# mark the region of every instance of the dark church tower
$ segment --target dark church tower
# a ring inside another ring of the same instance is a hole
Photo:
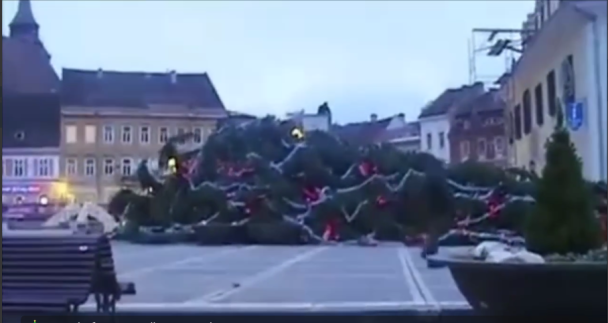
[[[18,39],[27,40],[36,43],[40,43],[39,35],[38,34],[39,30],[39,26],[34,17],[32,9],[30,0],[20,0],[18,5],[18,9],[16,14],[12,21],[9,25],[10,31],[10,37]]]

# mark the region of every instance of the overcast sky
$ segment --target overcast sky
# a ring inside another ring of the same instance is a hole
[[[268,113],[282,116],[288,111],[303,109],[314,111],[323,101],[328,101],[338,121],[344,123],[368,118],[374,112],[382,117],[402,112],[411,120],[416,118],[422,106],[448,87],[460,85],[469,81],[468,45],[472,28],[519,28],[526,15],[533,7],[532,1],[302,1],[239,2],[235,1],[45,1],[32,1],[35,16],[41,26],[41,38],[52,56],[54,66],[59,72],[62,67],[130,71],[149,71],[208,72],[227,108],[260,115]],[[505,70],[504,60],[484,58],[480,55],[477,74],[497,77]],[[8,25],[17,7],[17,1],[2,0],[3,34],[8,35]]]

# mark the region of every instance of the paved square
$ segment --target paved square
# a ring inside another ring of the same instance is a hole
[[[227,246],[211,247],[187,245],[152,246],[136,245],[123,242],[113,242],[113,248],[120,281],[136,282],[137,295],[124,297],[120,302],[118,308],[137,310],[159,308],[187,309],[208,308],[226,309],[277,308],[359,308],[366,307],[371,309],[392,308],[424,308],[445,305],[466,305],[465,301],[457,289],[447,269],[428,269],[424,260],[420,258],[418,249],[407,248],[399,244],[389,244],[376,247],[342,246]]]

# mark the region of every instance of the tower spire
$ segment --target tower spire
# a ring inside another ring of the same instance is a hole
[[[20,38],[29,40],[35,42],[39,42],[38,34],[39,26],[34,17],[30,0],[19,0],[18,9],[13,19],[9,25],[11,38]]]

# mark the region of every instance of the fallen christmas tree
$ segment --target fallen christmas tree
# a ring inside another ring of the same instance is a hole
[[[225,125],[209,137],[205,145],[195,151],[179,152],[176,143],[187,138],[173,138],[160,152],[159,165],[167,172],[161,177],[150,172],[145,161],[138,166],[137,178],[145,195],[126,190],[119,192],[110,203],[111,213],[123,213],[134,233],[149,229],[165,233],[190,228],[200,243],[271,243],[277,244],[318,243],[330,240],[345,241],[403,240],[407,236],[423,233],[436,226],[442,233],[454,227],[487,232],[503,229],[519,233],[523,225],[522,217],[533,203],[534,179],[476,163],[468,163],[447,167],[434,157],[424,153],[404,153],[389,144],[355,147],[326,132],[314,131],[304,134],[291,122],[267,117],[239,125]]]

